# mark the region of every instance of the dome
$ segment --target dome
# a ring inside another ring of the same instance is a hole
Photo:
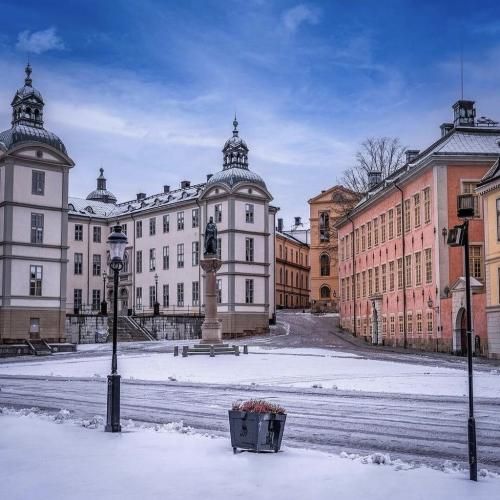
[[[63,153],[67,154],[65,146],[59,137],[53,133],[41,128],[26,125],[16,124],[11,129],[1,132],[0,133],[0,143],[4,144],[7,150],[16,145],[25,142],[37,142],[49,145],[57,149]]]
[[[240,182],[248,182],[259,185],[267,190],[266,185],[260,176],[246,168],[241,168],[234,167],[217,172],[207,181],[207,187],[216,183],[221,183],[225,184],[231,188]]]
[[[242,147],[248,149],[246,142],[240,137],[236,135],[237,136],[230,137],[226,142],[224,146],[223,151],[228,148],[235,148]]]
[[[32,96],[43,103],[43,99],[41,93],[30,85],[24,85],[24,86],[17,90],[15,95],[14,97],[14,101],[17,99],[26,99]]]
[[[106,179],[103,174],[104,174],[104,170],[101,166],[100,170],[100,174],[97,180],[97,185],[96,189],[91,192],[86,198],[87,200],[98,201],[105,203],[117,204],[117,199],[113,193],[107,190],[106,183]]]

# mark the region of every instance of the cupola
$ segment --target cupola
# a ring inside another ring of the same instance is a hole
[[[31,77],[32,69],[30,64],[28,63],[25,69],[25,82],[24,86],[18,89],[11,104],[12,108],[12,126],[19,124],[39,128],[43,128],[43,114],[44,102],[40,92],[33,87]]]

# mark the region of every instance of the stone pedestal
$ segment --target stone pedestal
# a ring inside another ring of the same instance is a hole
[[[201,343],[208,344],[216,344],[222,342],[222,333],[221,322],[217,316],[217,299],[216,276],[216,272],[221,268],[222,262],[214,256],[209,255],[205,255],[200,264],[206,275],[204,291],[205,301],[205,318],[202,327],[202,338]]]

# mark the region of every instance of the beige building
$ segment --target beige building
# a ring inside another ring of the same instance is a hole
[[[341,186],[335,186],[322,192],[308,201],[310,208],[310,295],[312,308],[319,311],[325,310],[338,311],[339,286],[338,277],[338,244],[337,233],[333,226],[336,221],[357,201],[358,195]]]

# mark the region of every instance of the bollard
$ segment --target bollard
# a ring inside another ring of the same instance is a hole
[[[243,352],[244,354],[248,354],[248,345],[244,345],[243,348]]]
[[[210,345],[210,357],[214,357],[215,355],[215,350],[213,345]]]
[[[182,357],[187,357],[188,355],[188,346],[183,346],[182,349]]]
[[[239,346],[237,345],[233,345],[234,349],[235,355],[238,356],[240,355]]]
[[[174,357],[178,356],[179,354],[179,348],[176,344],[176,346],[174,346]]]

